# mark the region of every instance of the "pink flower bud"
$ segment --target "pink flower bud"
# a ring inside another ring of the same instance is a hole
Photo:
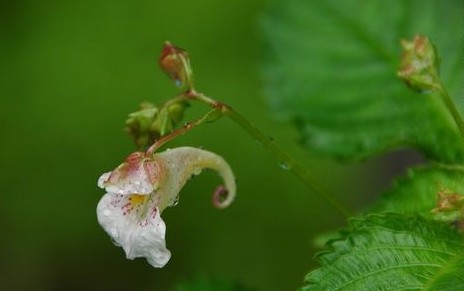
[[[193,85],[193,73],[190,64],[188,53],[184,50],[173,45],[170,42],[166,41],[160,56],[159,60],[159,64],[163,71],[175,82],[176,86],[181,87],[187,86],[190,90]]]

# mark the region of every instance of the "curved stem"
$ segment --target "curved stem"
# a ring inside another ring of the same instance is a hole
[[[213,121],[223,116],[227,116],[261,144],[268,152],[276,158],[283,168],[290,170],[295,175],[309,188],[326,201],[343,215],[347,217],[351,216],[350,212],[328,189],[323,186],[310,174],[309,170],[304,167],[291,156],[276,145],[271,138],[266,135],[240,114],[229,106],[195,91],[193,79],[193,73],[186,51],[178,48],[167,42],[161,55],[160,64],[162,68],[171,78],[174,76],[175,81],[186,81],[186,86],[189,90],[181,94],[166,102],[162,107],[167,107],[178,102],[189,100],[197,100],[213,108],[213,109],[203,116],[195,121],[187,124],[180,128],[171,132],[157,140],[150,146],[146,152],[147,155],[153,155],[157,149],[174,138],[185,133],[207,121]],[[166,57],[168,63],[163,63]]]
[[[311,174],[309,170],[296,161],[293,157],[276,145],[272,139],[261,131],[239,113],[229,106],[191,89],[190,90],[175,97],[164,104],[164,106],[168,106],[177,102],[185,100],[197,100],[213,108],[200,118],[192,122],[187,123],[182,127],[173,131],[157,140],[150,146],[146,152],[147,155],[153,155],[155,151],[168,142],[181,135],[206,122],[215,120],[224,116],[228,117],[243,129],[255,139],[272,155],[276,158],[283,168],[292,172],[300,181],[317,195],[324,200],[348,219],[352,214],[337,198],[334,194],[315,179]]]
[[[216,109],[219,109],[222,114],[228,117],[243,129],[255,139],[272,155],[276,158],[283,168],[287,169],[290,171],[301,181],[317,195],[323,199],[338,211],[346,217],[350,217],[352,214],[337,198],[334,194],[316,180],[311,174],[309,170],[298,162],[290,155],[275,144],[273,140],[257,128],[243,116],[229,106],[204,95],[192,91],[188,93],[192,96],[195,96],[195,99],[204,103]]]
[[[462,137],[464,138],[464,122],[463,118],[461,114],[458,110],[453,100],[445,88],[441,85],[436,89],[441,96],[445,104],[452,115],[455,122],[460,132]]]
[[[160,108],[166,107],[170,107],[170,106],[180,102],[187,101],[191,100],[192,98],[189,94],[183,93],[182,93],[168,100],[161,105]]]
[[[301,181],[316,194],[327,202],[342,214],[347,217],[351,216],[351,212],[341,203],[338,200],[335,195],[316,180],[311,174],[308,169],[304,167],[291,156],[276,145],[273,140],[263,133],[240,114],[231,108],[227,106],[225,112],[226,115],[246,131],[254,138],[259,141],[262,146],[272,155],[276,158],[282,167],[290,171]]]

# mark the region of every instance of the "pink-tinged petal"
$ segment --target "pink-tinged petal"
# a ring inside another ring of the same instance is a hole
[[[162,170],[157,163],[145,157],[145,154],[140,152],[135,152],[127,157],[124,163],[111,172],[103,174],[98,181],[98,186],[105,189],[106,191],[110,193],[126,195],[135,194],[147,195],[152,193],[156,188],[158,181],[163,174]]]
[[[107,172],[103,174],[99,177],[97,185],[101,188],[105,188],[105,184],[109,178],[111,174],[111,172]]]
[[[160,216],[160,212],[157,206],[157,202],[159,198],[155,195],[125,195],[121,194],[107,193],[102,198],[98,204],[97,209],[97,216],[100,224],[110,236],[115,244],[123,248],[128,259],[133,259],[139,257],[145,257],[150,264],[154,267],[161,268],[169,261],[171,255],[165,244],[165,237],[166,227],[164,222]]]
[[[234,199],[236,190],[235,178],[230,167],[223,158],[211,152],[189,147],[180,147],[147,157],[144,153],[138,152],[131,154],[126,161],[113,171],[103,174],[98,181],[99,186],[106,189],[108,193],[103,196],[97,207],[97,214],[99,223],[112,238],[115,244],[123,248],[128,259],[132,259],[144,256],[153,267],[163,267],[169,260],[171,255],[165,244],[165,238],[166,226],[160,215],[165,208],[172,205],[177,201],[179,193],[191,176],[200,174],[203,169],[211,169],[217,171],[224,181],[224,186],[219,186],[214,193],[213,202],[216,207],[223,208],[228,206]]]

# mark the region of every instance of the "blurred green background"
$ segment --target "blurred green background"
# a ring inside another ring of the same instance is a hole
[[[325,203],[313,195],[290,173],[278,167],[277,162],[234,124],[226,119],[202,127],[178,139],[175,144],[202,147],[224,156],[234,169],[238,180],[238,198],[231,207],[223,211],[215,210],[210,203],[210,195],[219,180],[215,174],[207,172],[192,180],[182,192],[179,205],[162,213],[167,225],[167,244],[173,258],[164,269],[153,269],[144,259],[126,260],[122,249],[112,245],[111,240],[97,223],[95,208],[104,191],[96,186],[97,177],[119,164],[135,147],[122,130],[127,114],[137,109],[141,101],[159,103],[176,94],[176,89],[157,67],[157,58],[163,42],[169,40],[190,52],[199,90],[233,106],[314,171],[314,175],[357,210],[374,199],[371,195],[385,186],[378,160],[358,166],[341,166],[329,161],[313,160],[297,145],[297,133],[290,124],[280,124],[269,115],[261,88],[259,66],[264,49],[259,34],[259,19],[266,7],[266,1],[217,1],[209,0],[187,1],[101,1],[3,0],[0,5],[0,97],[1,119],[0,136],[1,188],[0,219],[2,230],[0,241],[0,282],[6,290],[171,290],[180,282],[190,281],[200,276],[232,281],[257,290],[290,290],[300,286],[305,273],[314,266],[313,256],[316,250],[312,243],[317,234],[343,225],[343,219]],[[192,109],[190,118],[204,110]]]

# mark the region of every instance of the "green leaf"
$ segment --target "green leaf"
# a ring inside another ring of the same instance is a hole
[[[361,218],[351,220],[350,227],[343,235],[342,239],[330,242],[330,250],[318,255],[321,267],[307,275],[305,279],[305,285],[301,290],[437,290],[463,290],[456,287],[464,285],[464,270],[462,266],[464,262],[464,236],[450,228],[444,223],[430,220],[417,216],[408,216],[397,214],[371,215]]]
[[[177,291],[254,291],[254,289],[247,288],[240,285],[227,280],[215,278],[211,278],[203,276],[201,276],[190,282],[186,282],[178,284],[174,290]]]
[[[424,286],[424,290],[454,291],[457,290],[464,290],[464,258],[462,254],[451,261],[448,268],[444,269],[442,273]]]
[[[442,1],[424,0],[398,1],[381,1],[291,0],[287,1],[275,1],[262,22],[263,29],[269,50],[264,68],[266,92],[273,111],[283,119],[296,121],[301,134],[302,143],[312,154],[333,157],[345,160],[353,160],[365,158],[371,155],[398,148],[411,147],[419,149],[429,158],[452,164],[462,163],[464,159],[464,146],[455,124],[442,102],[433,94],[420,94],[408,89],[396,76],[400,57],[400,39],[411,38],[418,33],[426,34],[436,45],[441,59],[441,75],[448,89],[454,98],[462,102],[464,68],[461,63],[464,56],[462,45],[464,39],[463,28],[463,2],[459,0]]]
[[[425,217],[433,218],[437,216],[432,214],[431,210],[437,207],[437,192],[442,191],[464,195],[464,169],[457,169],[433,167],[416,168],[409,171],[406,177],[402,177],[395,181],[393,187],[383,194],[377,205],[369,211],[378,212],[395,212],[405,214],[419,214]]]

